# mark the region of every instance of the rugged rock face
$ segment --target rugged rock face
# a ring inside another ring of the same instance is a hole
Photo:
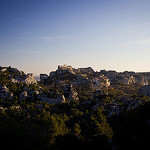
[[[69,101],[79,100],[78,95],[78,93],[74,91],[74,90],[71,85],[71,88],[68,100]]]
[[[13,83],[17,83],[21,81],[22,82],[27,84],[28,85],[33,84],[37,84],[37,82],[35,78],[34,78],[32,73],[29,73],[29,74],[21,76],[21,75],[16,76],[12,76],[11,79],[11,80]]]
[[[4,99],[2,100],[7,100],[11,99],[15,96],[16,98],[16,96],[21,99],[26,99],[24,98],[28,97],[28,92],[30,96],[31,95],[33,91],[29,88],[29,85],[34,84],[38,85],[37,84],[37,82],[35,78],[34,78],[32,73],[26,74],[22,71],[21,71],[16,68],[11,68],[11,66],[7,67],[0,67],[0,74],[1,80],[0,80],[2,85],[0,87],[0,98]],[[27,88],[23,90],[24,89],[18,86],[22,86],[23,88],[24,84],[22,83],[26,83],[27,84]],[[14,82],[14,86],[13,84]],[[19,92],[21,93],[18,93]]]
[[[142,86],[138,91],[137,93],[140,97],[140,95],[149,96],[150,98],[150,85],[144,85],[146,86]]]
[[[66,64],[64,65],[59,65],[57,70],[56,71],[57,76],[59,74],[61,74],[67,72],[69,72],[73,74],[79,74],[77,73],[85,74],[94,73],[94,70],[90,67],[84,68],[80,68],[76,69],[71,67],[73,66],[67,66]]]
[[[11,66],[7,67],[0,67],[0,73],[1,73],[5,75],[9,74],[9,80],[10,80],[14,83],[20,82],[20,81],[27,84],[28,85],[32,84],[36,84],[37,82],[35,78],[34,78],[32,73],[28,73],[27,75],[22,71],[21,71],[16,68],[11,68]]]
[[[46,81],[51,81],[49,82],[53,81],[56,82],[56,81],[60,82],[59,81],[71,79],[76,78],[76,75],[73,71],[72,66],[63,65],[59,65],[57,70],[55,71],[50,72],[49,76]]]
[[[57,70],[55,71],[50,72],[49,76],[48,77],[44,75],[41,75],[41,79],[40,82],[44,83],[46,85],[52,85],[52,83],[59,84],[61,84],[65,82],[66,81],[70,82],[74,84],[80,84],[84,83],[88,81],[87,74],[89,75],[89,74],[94,72],[92,68],[91,67],[85,68],[77,68],[79,69],[72,68],[72,66],[63,65],[59,65]]]
[[[50,78],[56,77],[54,76],[59,75],[67,73],[74,74],[72,75],[79,74],[87,74],[94,73],[94,70],[90,67],[84,68],[80,68],[76,69],[71,67],[73,66],[67,66],[66,64],[64,65],[59,65],[57,70],[55,71],[50,72],[50,76],[49,74]]]
[[[97,90],[102,90],[100,89],[108,88],[110,86],[110,82],[108,78],[103,75],[100,76],[96,78],[94,78],[92,79],[93,87],[94,88]]]
[[[0,70],[0,72],[4,72],[8,69],[5,67],[1,67]]]
[[[40,94],[38,96],[38,100],[39,98],[42,102],[46,102],[50,104],[64,103],[66,102],[64,95],[59,95],[55,98],[51,98],[46,96],[48,95]]]
[[[94,70],[90,67],[84,68],[80,68],[76,69],[71,66],[63,65],[59,65],[57,70],[55,71],[50,72],[49,76],[45,74],[41,74],[40,79],[41,77],[41,82],[50,87],[53,88],[57,87],[58,88],[64,86],[68,83],[70,83],[74,85],[78,85],[87,84],[92,88],[96,90],[104,90],[108,88],[111,85],[128,84],[126,85],[132,84],[144,85],[148,85],[148,84],[150,80],[150,73],[146,74],[147,73],[137,73],[130,71],[121,72],[117,72],[113,70],[108,71],[104,70],[102,70],[99,72],[94,72]]]
[[[143,85],[148,85],[149,81],[150,81],[150,77],[148,73],[148,75],[144,73],[137,73],[130,71],[129,73],[128,71],[122,72],[111,71],[101,70],[100,72],[101,76],[103,74],[107,77],[109,78],[111,84],[117,84],[122,83],[126,84],[137,83]]]
[[[60,97],[59,98],[62,103],[65,103],[66,101],[65,96],[64,95],[60,95]]]
[[[96,72],[90,67],[86,67],[88,68],[82,68],[74,69],[74,72],[77,73],[88,74]]]
[[[135,83],[138,83],[144,86],[144,85],[148,85],[149,83],[149,77],[141,75],[142,76],[138,75],[136,76],[135,77]]]
[[[58,75],[64,73],[69,72],[73,74],[74,74],[72,67],[73,66],[67,66],[66,64],[64,65],[59,65],[57,70],[56,71],[57,76]]]
[[[30,73],[26,75],[24,81],[27,85],[34,84],[38,83],[37,82],[35,78],[34,78],[32,73]]]
[[[5,86],[7,85],[1,85],[0,88],[0,98],[5,99],[9,99],[13,98],[13,93],[9,91],[9,89]]]

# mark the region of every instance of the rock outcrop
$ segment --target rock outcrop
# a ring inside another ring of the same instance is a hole
[[[35,78],[34,78],[32,73],[28,73],[25,77],[24,81],[23,79],[22,81],[23,81],[28,85],[33,84],[37,84],[37,82]]]
[[[70,101],[74,101],[79,100],[78,95],[78,93],[74,91],[73,87],[72,86],[71,84],[71,88],[68,100],[70,103]]]
[[[49,76],[47,77],[46,75],[42,74],[41,73],[41,78],[40,82],[46,84],[44,85],[48,85],[52,86],[53,83],[57,84],[57,85],[65,82],[65,81],[69,82],[68,81],[74,84],[79,84],[86,83],[88,80],[87,75],[88,75],[94,72],[94,70],[90,67],[84,68],[80,68],[76,69],[71,66],[63,65],[59,65],[57,70],[55,71],[50,72]]]
[[[66,64],[64,65],[59,65],[57,70],[55,71],[50,72],[49,76],[51,77],[49,78],[52,78],[56,76],[57,75],[66,74],[64,73],[69,73],[74,75],[77,74],[75,75],[80,74],[87,74],[94,73],[94,70],[90,67],[84,68],[80,68],[76,69],[71,66],[67,66]]]
[[[6,85],[0,85],[0,99],[1,97],[4,101],[4,99],[9,99],[13,98],[13,93],[9,91],[9,90]]]
[[[111,84],[118,84],[122,83],[127,84],[137,83],[143,85],[141,86],[145,85],[149,85],[148,84],[150,80],[150,75],[145,73],[137,73],[130,71],[121,72],[111,71],[101,70],[100,72],[101,76],[103,74],[107,77],[109,78]]]
[[[107,88],[110,86],[110,82],[108,78],[103,75],[100,76],[92,79],[93,87],[94,88],[97,90],[99,90]]]
[[[56,71],[57,76],[59,74],[60,74],[64,73],[69,72],[73,74],[74,74],[72,67],[73,66],[67,66],[66,64],[64,65],[59,65],[57,70]]]
[[[32,73],[25,74],[24,72],[17,69],[18,68],[13,68],[10,66],[8,67],[0,67],[0,73],[4,73],[2,74],[7,75],[9,76],[9,80],[11,80],[11,82],[15,83],[22,82],[27,84],[28,85],[33,84],[37,84],[37,82],[35,78],[34,78]]]
[[[64,95],[59,95],[55,98],[48,97],[48,96],[43,94],[39,94],[38,96],[38,100],[39,99],[43,102],[45,102],[51,104],[65,103],[66,101]]]
[[[88,68],[83,68],[73,69],[73,70],[75,73],[88,74],[96,72],[90,67],[86,67]]]
[[[56,69],[56,74],[61,74],[67,72],[69,72],[73,74],[80,74],[78,73],[83,74],[87,74],[94,73],[94,70],[90,67],[84,68],[80,68],[76,69],[71,66],[67,66],[66,64],[64,65],[59,65],[57,71]]]

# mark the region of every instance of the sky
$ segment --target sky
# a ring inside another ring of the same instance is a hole
[[[11,66],[28,73],[32,72],[35,76],[41,73],[48,73],[57,69],[57,66],[65,64],[73,66],[74,68],[87,67],[91,67],[96,71],[104,69],[109,70],[124,71],[128,70],[137,72],[144,71],[150,71],[150,8],[149,10],[150,0],[0,0],[0,66]]]

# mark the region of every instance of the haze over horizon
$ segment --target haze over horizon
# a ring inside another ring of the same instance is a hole
[[[149,10],[150,0],[80,0],[0,0],[0,66],[10,66],[18,68],[26,72],[33,72],[35,76],[43,73],[48,73],[51,71],[56,70],[58,65],[65,64],[71,65],[75,68],[86,67],[91,67],[96,71],[104,69],[109,70],[124,71],[128,70],[137,72],[150,71],[150,8]]]

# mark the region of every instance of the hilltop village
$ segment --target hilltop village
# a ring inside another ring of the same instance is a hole
[[[69,97],[68,96],[68,101],[74,100],[78,100],[80,99],[76,96],[81,92],[76,92],[72,89],[75,89],[78,91],[82,88],[88,90],[85,96],[82,92],[80,96],[81,98],[81,103],[85,104],[89,104],[93,102],[92,99],[96,100],[96,104],[92,108],[92,110],[97,107],[101,105],[104,101],[98,98],[102,95],[108,95],[110,91],[111,92],[112,88],[116,88],[118,86],[126,88],[134,86],[138,89],[135,91],[132,89],[126,93],[123,94],[118,97],[110,103],[106,104],[105,103],[104,110],[108,110],[109,117],[113,115],[113,114],[117,114],[126,110],[128,110],[132,108],[136,108],[142,101],[143,100],[134,100],[134,102],[130,96],[130,95],[135,94],[149,96],[150,94],[149,87],[150,77],[150,73],[138,73],[125,71],[125,72],[108,71],[104,70],[100,70],[100,72],[96,72],[90,67],[84,68],[80,68],[76,69],[71,66],[64,65],[60,65],[56,71],[52,71],[49,75],[45,74],[40,74],[40,82],[44,84],[45,86],[53,88],[60,88],[62,89],[64,94],[67,95],[69,94],[68,91],[71,91]],[[66,96],[62,95],[63,99],[62,98],[62,102],[65,102],[65,97]],[[47,100],[49,99],[45,100],[50,103],[51,103],[51,99]],[[89,100],[83,100],[84,98]],[[54,102],[52,99],[52,103]],[[122,105],[119,104],[122,103]]]
[[[119,133],[126,135],[127,137],[131,134],[133,139],[131,141],[136,137],[138,139],[142,135],[135,135],[131,133],[128,135],[124,134],[122,127],[121,128],[115,123],[116,119],[120,117],[125,119],[126,121],[119,120],[121,125],[129,121],[126,117],[131,113],[133,117],[136,113],[132,111],[142,112],[136,110],[142,107],[148,106],[150,99],[150,72],[145,72],[137,73],[128,71],[122,72],[100,70],[99,72],[95,72],[91,67],[77,69],[66,65],[59,65],[57,70],[49,73],[49,75],[45,74],[40,74],[40,81],[36,81],[32,73],[25,74],[24,72],[10,66],[8,67],[0,67],[0,109],[1,119],[0,123],[1,133],[0,137],[3,141],[8,135],[15,139],[14,144],[18,139],[22,145],[26,145],[26,148],[40,144],[38,148],[54,149],[70,148],[67,147],[70,142],[76,146],[80,144],[89,147],[94,147],[93,144],[97,147],[98,142],[95,143],[95,140],[101,140],[102,147],[108,149],[118,149],[122,149],[122,145],[119,144],[125,140],[117,137],[122,137]],[[149,122],[150,118],[146,118],[142,123],[146,129],[149,127]],[[42,143],[37,142],[44,139],[46,143],[44,146]],[[18,116],[22,117],[18,123]],[[71,137],[72,141],[68,141],[68,137]],[[24,137],[27,132],[25,142]],[[62,146],[62,141],[66,143]],[[40,125],[44,124],[44,128]],[[135,146],[134,143],[132,148]]]
[[[78,101],[82,105],[93,105],[90,111],[92,112],[99,106],[103,106],[109,117],[113,115],[113,114],[117,114],[126,110],[137,107],[143,100],[135,99],[134,101],[130,96],[134,94],[141,95],[150,96],[149,81],[150,83],[150,73],[138,73],[125,71],[125,72],[108,71],[104,70],[100,70],[100,72],[96,72],[90,67],[84,68],[80,68],[76,69],[71,66],[63,65],[59,65],[57,71],[52,71],[49,75],[45,74],[40,74],[40,82],[38,83],[34,78],[32,73],[25,74],[23,71],[19,71],[18,69],[9,67],[1,67],[0,70],[1,77],[1,81],[3,81],[3,77],[7,79],[0,85],[0,98],[6,100],[10,100],[17,96],[20,101],[26,99],[33,99],[35,98],[41,101],[46,103],[53,104],[64,103],[72,101]],[[117,97],[110,102],[105,102],[105,106],[103,103],[103,96],[108,97],[106,96],[113,92],[115,93],[115,89],[119,87],[125,90],[125,91]],[[13,93],[12,84],[20,84],[21,89],[19,93]],[[126,89],[130,88],[130,90]]]

